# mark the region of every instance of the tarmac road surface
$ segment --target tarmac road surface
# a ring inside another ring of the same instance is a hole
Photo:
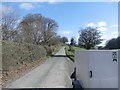
[[[65,52],[64,47],[62,47],[59,52],[52,57],[50,58],[44,63],[28,73],[23,76],[15,81],[7,85],[5,88],[72,88],[72,81],[70,77],[72,73],[74,70],[74,65],[72,61],[68,58],[66,56]]]

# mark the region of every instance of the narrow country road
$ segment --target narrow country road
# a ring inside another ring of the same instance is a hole
[[[74,67],[73,63],[70,59],[66,57],[64,48],[65,47],[61,48],[59,52],[57,54],[50,58],[44,63],[28,73],[22,77],[13,82],[6,86],[6,88],[72,88],[72,79],[71,81],[70,77],[74,69]]]

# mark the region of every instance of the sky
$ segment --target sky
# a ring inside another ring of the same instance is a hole
[[[53,19],[58,23],[59,27],[57,31],[59,35],[64,36],[66,36],[70,41],[71,37],[75,37],[77,41],[78,37],[79,39],[79,35],[78,31],[82,28],[84,28],[88,26],[94,27],[98,27],[98,30],[102,33],[102,37],[101,38],[105,40],[99,45],[105,45],[106,41],[111,39],[112,38],[116,38],[118,35],[118,2],[55,2],[55,0],[48,0],[45,2],[8,2],[2,2],[2,4],[0,6],[2,6],[2,8],[0,10],[1,12],[6,10],[7,8],[14,9],[16,10],[21,17],[21,18],[30,13],[35,14],[35,13],[42,14],[42,15]]]

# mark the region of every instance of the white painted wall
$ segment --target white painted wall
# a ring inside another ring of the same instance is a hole
[[[86,51],[76,51],[75,56],[76,73],[77,79],[80,80],[81,84],[84,88],[118,88],[118,62],[114,61],[113,60],[113,52],[116,52],[117,53],[116,57],[114,57],[115,58],[118,60],[118,51],[116,50],[88,50],[90,51],[84,50]],[[90,71],[89,73],[90,69],[92,72],[92,78],[90,78]]]

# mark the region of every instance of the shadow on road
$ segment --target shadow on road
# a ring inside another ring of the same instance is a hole
[[[67,55],[68,58],[73,62],[74,62],[74,56],[72,55]]]
[[[51,57],[68,57],[65,55],[51,55]]]
[[[71,57],[75,57],[72,55],[51,55],[51,57],[68,57],[73,63],[74,61],[75,60]]]

